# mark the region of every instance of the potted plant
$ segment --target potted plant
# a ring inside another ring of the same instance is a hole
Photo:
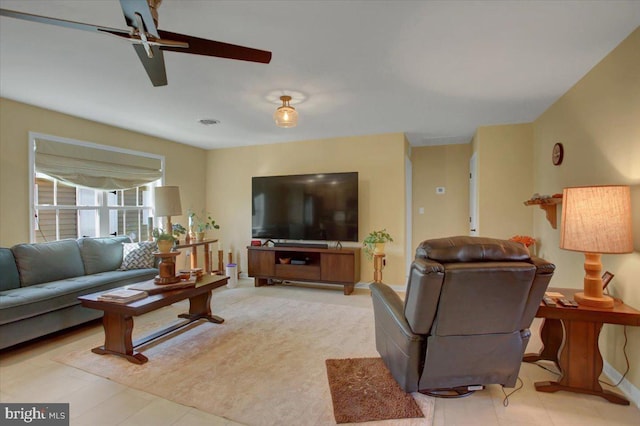
[[[372,259],[374,254],[380,254],[384,253],[384,244],[388,242],[393,242],[393,239],[386,229],[379,230],[370,232],[364,240],[363,245],[365,253],[368,259]]]
[[[185,228],[180,224],[173,224],[172,227],[172,233],[175,239],[175,242],[179,244],[179,241],[180,235],[185,235],[187,232],[186,228]]]
[[[195,233],[196,239],[197,241],[201,241],[204,239],[204,235],[207,230],[220,229],[220,227],[212,217],[209,213],[205,213],[203,212],[200,216],[191,211],[188,212],[191,232]]]
[[[170,251],[173,245],[175,239],[171,234],[167,233],[161,228],[153,228],[152,235],[158,246],[158,250],[163,253],[166,253]]]

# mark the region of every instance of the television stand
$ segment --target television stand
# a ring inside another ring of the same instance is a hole
[[[323,283],[344,285],[343,294],[348,295],[353,292],[355,284],[360,281],[360,248],[350,248],[334,249],[304,246],[306,247],[276,246],[272,247],[260,246],[248,246],[248,276],[253,277],[256,288],[267,284],[270,279]]]

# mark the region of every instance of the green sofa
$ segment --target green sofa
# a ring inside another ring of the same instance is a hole
[[[151,265],[128,265],[129,270],[121,270],[126,244],[128,253],[139,247],[126,237],[72,239],[36,244],[19,244],[9,248],[0,248],[0,349],[4,348],[98,318],[103,314],[99,311],[85,308],[78,303],[78,296],[151,279],[159,272],[154,266],[151,246],[146,243],[140,243],[139,248],[144,249],[147,257],[151,256]]]

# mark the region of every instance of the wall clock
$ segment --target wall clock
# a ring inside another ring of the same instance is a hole
[[[562,143],[556,143],[553,148],[552,155],[552,161],[555,166],[559,165],[563,162],[564,151]]]

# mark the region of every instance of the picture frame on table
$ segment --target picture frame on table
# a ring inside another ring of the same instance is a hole
[[[610,271],[605,271],[602,276],[603,290],[606,289],[610,282],[614,276],[615,275],[609,272]]]

